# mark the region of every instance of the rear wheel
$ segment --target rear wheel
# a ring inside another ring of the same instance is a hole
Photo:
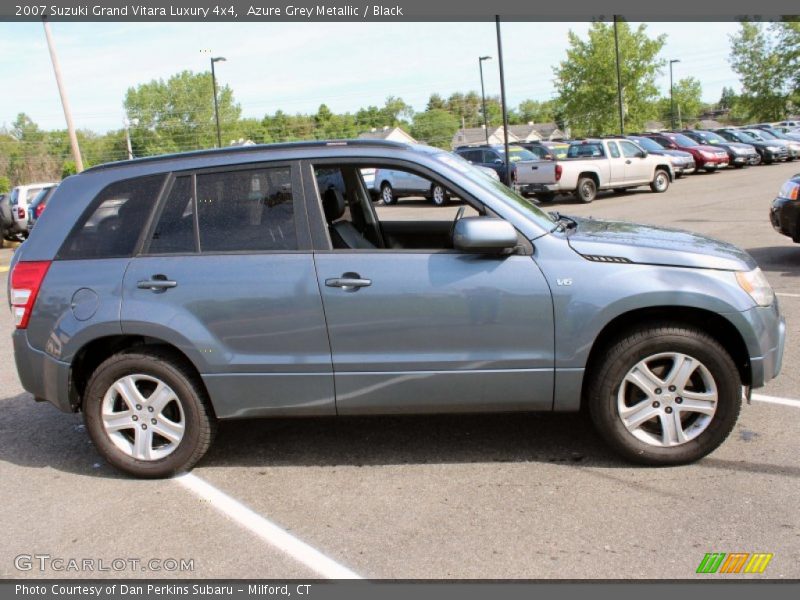
[[[98,452],[113,466],[136,477],[149,478],[167,477],[190,468],[202,457],[210,446],[215,429],[215,422],[204,389],[193,372],[173,355],[158,351],[146,352],[122,352],[109,358],[96,369],[88,382],[83,404],[84,418],[87,430]]]
[[[576,196],[581,202],[588,203],[592,202],[595,198],[597,193],[597,185],[594,179],[590,177],[579,177],[576,190]]]
[[[693,462],[712,452],[725,440],[735,425],[741,407],[742,387],[739,373],[731,357],[716,340],[700,330],[677,324],[663,324],[636,329],[621,337],[606,350],[591,374],[587,390],[587,400],[592,420],[597,430],[613,449],[631,461],[653,465],[675,465]]]
[[[666,191],[669,187],[670,183],[670,178],[668,173],[662,169],[657,169],[655,172],[654,177],[650,185],[650,189],[655,193],[662,193]]]

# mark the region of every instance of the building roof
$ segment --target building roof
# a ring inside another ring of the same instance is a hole
[[[487,135],[483,127],[458,129],[453,136],[452,144],[454,147],[468,145],[486,144]],[[501,140],[503,139],[503,127],[497,127],[488,129],[488,138],[495,137]],[[509,127],[509,142],[519,141],[519,139]]]
[[[385,140],[394,135],[399,135],[407,139],[411,142],[417,142],[414,138],[400,127],[392,127],[386,126],[381,129],[374,128],[367,132],[360,133],[358,137],[360,139],[368,139]]]

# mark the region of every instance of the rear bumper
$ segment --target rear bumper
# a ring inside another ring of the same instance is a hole
[[[67,412],[73,412],[77,409],[70,397],[70,364],[58,361],[41,351],[30,347],[25,330],[15,330],[12,336],[16,366],[20,380],[24,389],[38,399],[45,399],[61,410]]]
[[[559,190],[559,184],[545,184],[535,183],[533,184],[522,184],[518,185],[519,190],[524,193],[534,194],[539,193],[557,193]]]

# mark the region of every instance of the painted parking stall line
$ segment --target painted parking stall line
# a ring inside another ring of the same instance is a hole
[[[213,508],[227,516],[274,547],[295,559],[323,577],[330,579],[363,579],[358,574],[335,561],[233,498],[223,492],[204,480],[190,473],[175,476],[174,480],[193,493],[210,504]]]
[[[777,397],[758,394],[752,394],[751,399],[757,402],[768,403],[792,407],[796,408],[800,408],[800,400],[788,398]]]
[[[775,292],[776,295],[780,297],[799,298],[800,298],[800,294],[784,292]]]

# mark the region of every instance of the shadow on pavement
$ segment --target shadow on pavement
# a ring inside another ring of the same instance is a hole
[[[783,277],[795,277],[800,275],[800,245],[794,246],[780,246],[749,248],[745,250],[754,258],[762,270],[779,273]]]
[[[200,467],[361,466],[484,463],[550,463],[583,468],[642,469],[617,457],[595,433],[587,417],[582,414],[550,413],[517,413],[493,415],[453,415],[349,417],[281,419],[253,419],[221,422],[216,439]],[[79,414],[66,414],[45,403],[35,403],[28,393],[0,399],[0,461],[28,468],[46,469],[93,477],[126,478],[108,465],[94,450]],[[712,458],[701,460],[696,466],[753,473],[800,477],[800,468]]]

